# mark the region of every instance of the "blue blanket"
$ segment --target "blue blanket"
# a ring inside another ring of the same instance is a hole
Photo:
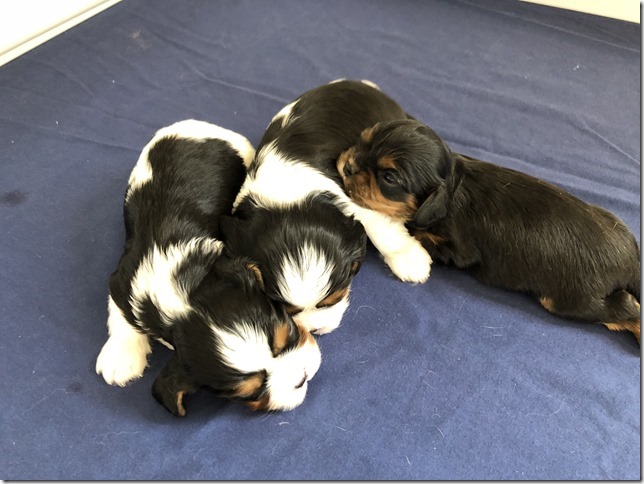
[[[412,115],[432,127],[454,150],[540,177],[620,216],[640,240],[640,25],[515,1],[312,0],[236,1],[125,1],[0,68],[0,269],[0,395],[2,427],[0,434],[0,479],[372,479],[571,479],[640,479],[640,349],[631,333],[612,333],[602,326],[570,322],[548,314],[532,298],[482,285],[465,272],[435,265],[428,283],[414,286],[395,280],[372,247],[353,287],[351,304],[338,331],[317,338],[324,358],[303,405],[291,412],[259,414],[203,391],[188,398],[186,418],[174,418],[151,398],[150,385],[171,351],[157,344],[144,378],[124,388],[110,387],[94,371],[95,359],[107,335],[107,281],[120,256],[124,239],[122,204],[128,176],[143,146],[158,128],[186,118],[202,119],[239,132],[256,144],[275,112],[304,91],[337,78],[372,79]]]

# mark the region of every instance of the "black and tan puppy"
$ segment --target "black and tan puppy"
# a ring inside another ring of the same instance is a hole
[[[363,132],[358,143],[340,156],[337,165],[348,193],[359,205],[387,213],[403,221],[435,260],[469,270],[481,281],[492,285],[533,294],[548,311],[566,317],[602,323],[610,329],[631,331],[640,340],[640,251],[636,240],[622,221],[604,209],[584,202],[554,185],[525,174],[451,152],[447,145],[428,127],[411,119],[378,124]]]

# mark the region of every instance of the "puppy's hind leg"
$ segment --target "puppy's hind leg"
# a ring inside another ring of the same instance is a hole
[[[608,329],[616,331],[629,331],[634,334],[638,342],[640,341],[640,304],[634,296],[625,290],[619,290],[602,299],[597,298],[577,300],[574,305],[568,304],[563,304],[548,297],[541,297],[539,300],[543,307],[552,313],[567,317],[591,321],[597,321],[605,325]]]
[[[132,380],[141,377],[147,364],[147,356],[152,350],[147,336],[138,332],[125,318],[120,309],[110,295],[108,302],[108,324],[109,337],[98,356],[96,364],[96,374],[102,374],[107,384],[123,386]]]

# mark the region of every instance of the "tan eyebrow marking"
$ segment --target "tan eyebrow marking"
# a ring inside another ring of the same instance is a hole
[[[377,160],[377,164],[378,168],[383,170],[392,169],[397,169],[397,164],[394,158],[394,157],[386,155],[387,156],[382,156]]]
[[[310,332],[303,327],[299,325],[296,325],[300,336],[298,347],[302,347],[306,344],[312,343],[316,343],[313,337]]]
[[[268,408],[269,402],[270,400],[268,395],[265,395],[258,400],[246,402],[246,404],[251,410],[255,411],[260,410],[264,410]]]
[[[374,132],[377,125],[374,125],[373,127],[367,128],[362,131],[360,136],[362,141],[366,143],[372,142],[373,138]]]
[[[252,395],[258,391],[261,387],[264,381],[264,377],[262,373],[258,372],[248,377],[243,380],[235,387],[234,394],[239,397],[248,397]]]
[[[331,306],[336,304],[346,297],[350,288],[346,287],[345,288],[339,289],[333,292],[326,297],[317,304],[315,308],[321,308]]]
[[[288,341],[288,338],[290,334],[290,330],[288,324],[279,324],[275,329],[273,338],[272,349],[273,356],[275,356],[282,352]]]

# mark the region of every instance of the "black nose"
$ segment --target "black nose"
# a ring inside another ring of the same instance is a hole
[[[307,375],[305,371],[303,378],[299,384],[295,386],[295,389],[298,389],[302,387],[305,383],[307,379]]]

